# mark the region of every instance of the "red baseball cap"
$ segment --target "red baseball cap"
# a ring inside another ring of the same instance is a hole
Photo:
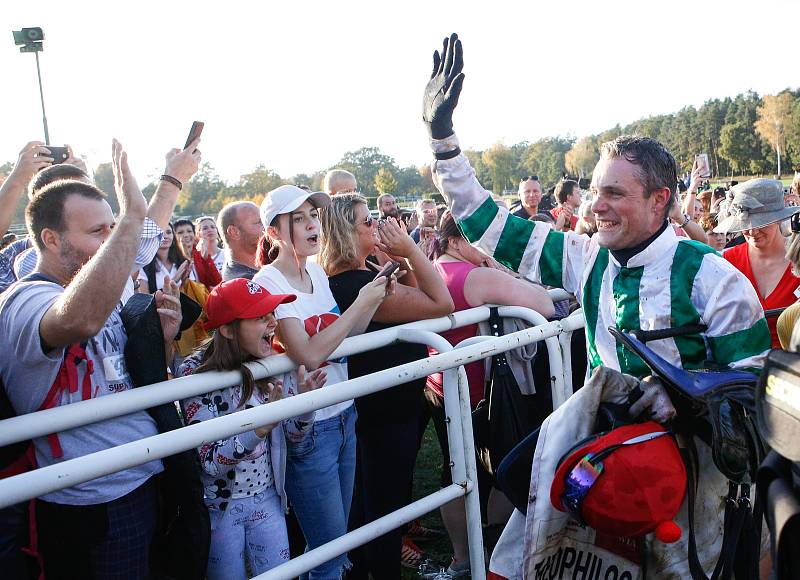
[[[676,541],[680,536],[680,529],[671,521],[677,514],[683,501],[687,483],[685,466],[674,438],[661,424],[648,422],[620,427],[582,444],[568,453],[558,466],[551,488],[551,502],[558,510],[568,512],[594,529],[615,536],[638,537],[654,531],[660,540],[666,542]]]
[[[206,301],[205,310],[208,319],[203,327],[208,331],[238,319],[244,319],[257,318],[273,312],[278,305],[294,301],[297,296],[292,294],[272,294],[258,284],[244,278],[237,278],[220,283],[210,292]]]

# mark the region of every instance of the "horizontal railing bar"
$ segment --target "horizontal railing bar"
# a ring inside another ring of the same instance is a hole
[[[253,578],[253,580],[290,580],[308,571],[317,566],[405,524],[465,494],[465,488],[457,484],[452,484],[335,539],[276,568]]]
[[[206,442],[214,441],[253,429],[258,426],[273,423],[358,397],[484,358],[503,351],[559,334],[563,328],[561,322],[555,321],[493,339],[489,341],[394,367],[365,376],[347,380],[335,385],[213,419],[45,467],[0,481],[0,508],[66,488],[112,473],[199,446]]]
[[[218,389],[241,384],[241,371],[203,373],[186,377],[180,377],[107,396],[22,415],[0,421],[0,447],[21,441],[60,432],[206,393]],[[345,339],[329,358],[333,359],[360,353],[396,342],[397,330],[407,328],[439,332],[479,322],[488,318],[489,310],[488,306],[481,306],[435,319],[419,321]],[[297,365],[286,355],[277,355],[245,364],[256,379],[280,375],[294,369]]]

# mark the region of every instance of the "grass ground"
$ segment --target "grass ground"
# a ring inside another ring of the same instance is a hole
[[[442,458],[432,423],[430,423],[424,435],[423,442],[417,460],[414,479],[413,498],[415,500],[438,490],[440,482],[440,469]],[[422,522],[425,527],[432,528],[443,532],[442,537],[426,542],[419,542],[419,546],[434,559],[441,561],[445,566],[449,563],[452,553],[449,540],[446,535],[438,509],[423,517]],[[407,579],[418,578],[416,571],[404,568],[402,578]]]

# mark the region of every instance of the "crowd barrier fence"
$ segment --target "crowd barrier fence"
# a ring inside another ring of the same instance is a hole
[[[489,316],[489,306],[482,306],[440,318],[410,323],[346,339],[331,355],[331,359],[369,351],[396,342],[425,344],[437,350],[440,355],[411,362],[337,384],[335,388],[324,388],[146,438],[0,480],[0,508],[8,506],[163,457],[250,430],[257,426],[271,423],[408,382],[440,371],[444,376],[444,397],[453,484],[418,500],[259,576],[258,580],[289,579],[460,497],[465,499],[472,575],[475,579],[485,579],[483,547],[468,385],[463,365],[537,341],[544,341],[548,352],[553,403],[557,407],[571,395],[570,334],[585,325],[580,310],[559,321],[548,322],[538,313],[525,307],[499,307],[500,316],[521,318],[535,326],[499,337],[479,336],[453,347],[437,333],[486,320]],[[242,378],[239,371],[205,373],[175,379],[116,394],[0,421],[0,446],[85,425],[238,384]],[[287,355],[278,355],[247,364],[256,379],[280,375],[296,367]],[[554,299],[564,299],[564,291],[550,291]]]

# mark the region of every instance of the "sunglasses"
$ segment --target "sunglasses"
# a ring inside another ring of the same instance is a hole
[[[364,221],[363,223],[368,227],[372,227],[373,223],[376,220],[371,216],[373,215],[369,215]]]
[[[524,176],[520,178],[521,183],[522,182],[525,182],[529,180],[539,181],[539,177],[535,175],[532,175],[528,176]]]

